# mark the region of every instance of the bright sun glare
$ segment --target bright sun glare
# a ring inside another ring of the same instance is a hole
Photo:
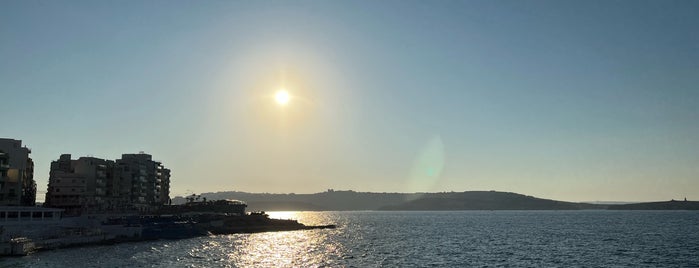
[[[275,97],[276,102],[280,105],[286,105],[290,100],[290,96],[288,92],[284,89],[280,89],[280,90],[276,92]]]

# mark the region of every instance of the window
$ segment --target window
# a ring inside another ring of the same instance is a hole
[[[39,219],[42,217],[42,212],[38,211],[39,212],[32,212],[32,218]]]

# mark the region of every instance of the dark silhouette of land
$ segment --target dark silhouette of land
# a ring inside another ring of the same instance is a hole
[[[395,210],[416,211],[439,210],[569,210],[592,209],[637,210],[699,210],[699,202],[693,201],[676,201],[622,204],[597,204],[568,202],[545,199],[514,193],[493,191],[476,191],[429,193],[379,193],[329,190],[325,192],[310,194],[281,194],[237,192],[233,191],[227,192],[205,193],[201,195],[209,200],[228,199],[244,200],[248,205],[248,210],[255,211],[339,211],[362,210]],[[184,197],[175,197],[172,204],[179,204],[187,202]]]
[[[248,205],[248,211],[294,211],[298,210],[313,211],[321,211],[334,210],[338,211],[355,210],[377,210],[388,205],[397,205],[410,200],[418,199],[421,195],[417,194],[395,193],[375,193],[348,191],[334,191],[330,190],[325,192],[310,194],[275,194],[265,193],[227,192],[206,193],[200,194],[208,200],[225,199],[232,199],[245,201]],[[187,202],[184,197],[176,197],[172,200],[174,205]]]
[[[609,206],[609,209],[618,210],[699,210],[699,201],[682,201],[670,200],[672,201],[658,202],[650,202],[629,204],[615,205]]]
[[[606,206],[592,204],[567,202],[544,199],[513,193],[506,192],[484,191],[470,191],[472,192],[450,193],[436,193],[426,194],[421,198],[396,205],[383,206],[381,210],[566,210],[589,209],[602,209]]]

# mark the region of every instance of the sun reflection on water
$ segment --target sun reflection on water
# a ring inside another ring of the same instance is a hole
[[[297,220],[300,214],[300,212],[296,211],[274,211],[270,212],[266,212],[269,216],[270,218],[275,219],[288,219]]]
[[[313,267],[333,265],[333,261],[343,255],[340,244],[328,238],[328,230],[305,230],[306,231],[271,232],[237,236],[229,236],[234,245],[228,254],[229,260],[234,266],[279,267]],[[293,211],[280,211],[276,212],[267,212],[272,219],[290,219],[297,220],[302,223],[311,225],[323,222],[317,215]]]
[[[336,266],[346,253],[344,247],[332,237],[334,230],[302,230],[300,231],[272,232],[249,234],[239,234],[213,237],[191,248],[188,257],[193,259],[202,258],[202,260],[214,261],[222,266],[237,267],[307,267]],[[329,224],[328,219],[321,217],[319,213],[310,213],[290,211],[268,212],[270,218],[281,219],[292,219],[308,225],[323,224]]]

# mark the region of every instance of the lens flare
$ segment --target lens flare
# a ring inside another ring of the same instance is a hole
[[[444,145],[440,135],[434,135],[424,146],[416,157],[411,171],[409,185],[412,191],[430,191],[441,178],[442,172],[444,168],[446,159]]]

